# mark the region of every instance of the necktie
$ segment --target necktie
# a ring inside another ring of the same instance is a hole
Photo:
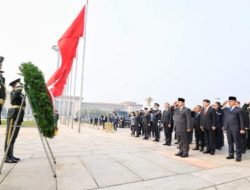
[[[205,116],[207,112],[207,108],[204,108],[204,114]]]

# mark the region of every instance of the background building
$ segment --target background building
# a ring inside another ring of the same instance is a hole
[[[116,110],[125,111],[129,112],[141,110],[144,106],[135,102],[126,101],[119,104],[112,103],[96,102],[82,102],[82,110],[83,112],[90,111],[90,112],[94,110],[99,111],[99,113],[111,113]],[[71,118],[73,113],[75,118],[76,117],[79,109],[79,97],[75,97],[75,99],[72,97],[62,96],[54,99],[56,109],[58,110],[60,116],[67,115],[68,114]],[[7,91],[7,98],[5,102],[4,106],[2,110],[2,117],[3,119],[7,117],[7,110],[11,107],[10,100],[10,91]],[[27,99],[26,98],[25,119],[26,120],[32,120],[33,118],[32,111],[29,103]],[[74,111],[73,109],[74,106]]]
[[[98,111],[101,113],[111,113],[116,110],[125,111],[130,112],[140,110],[144,107],[142,106],[144,105],[138,104],[135,102],[131,102],[127,101],[119,104],[114,103],[94,102],[82,102],[82,111],[84,112],[94,110]],[[72,116],[72,112],[76,118],[79,108],[79,97],[76,97],[75,100],[75,104],[74,109],[73,111],[73,106],[74,102],[73,97],[69,97],[64,96],[57,98],[56,97],[55,102],[56,107],[58,110],[60,115],[66,115],[68,112],[69,116]]]

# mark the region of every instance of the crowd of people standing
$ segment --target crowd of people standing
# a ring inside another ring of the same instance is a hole
[[[152,109],[144,108],[144,110],[133,112],[131,114],[131,135],[137,137],[142,136],[144,140],[148,140],[149,138],[153,138],[155,142],[159,142],[161,131],[164,132],[165,141],[164,145],[169,146],[173,145],[172,138],[176,139],[175,144],[178,144],[179,151],[175,155],[184,158],[189,156],[189,146],[195,137],[195,144],[194,151],[200,151],[206,154],[214,155],[217,150],[221,150],[224,145],[224,132],[225,130],[228,144],[228,154],[227,159],[234,159],[238,162],[242,160],[242,156],[250,146],[250,133],[249,129],[250,107],[250,103],[246,103],[241,107],[240,101],[237,101],[236,97],[229,97],[228,101],[222,104],[218,102],[211,104],[210,100],[206,99],[202,100],[202,105],[195,106],[192,110],[186,107],[184,98],[178,98],[178,101],[174,102],[173,104],[165,103],[163,111],[159,110],[160,106],[157,102]]]

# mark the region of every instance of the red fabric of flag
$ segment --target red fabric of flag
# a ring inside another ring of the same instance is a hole
[[[78,47],[79,38],[83,36],[85,25],[84,20],[85,22],[85,5],[71,25],[59,40],[58,42],[58,46],[60,51],[62,63],[61,65],[56,72],[52,75],[50,79],[48,80],[47,85],[53,96],[56,97],[61,96],[69,74],[71,70],[73,61],[76,55],[77,45]]]

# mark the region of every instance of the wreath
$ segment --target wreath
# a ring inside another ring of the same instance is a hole
[[[55,124],[52,99],[46,85],[43,73],[36,66],[29,62],[27,63],[23,63],[19,68],[24,78],[24,84],[25,82],[24,88],[32,108],[33,115],[41,132],[43,136],[50,138],[53,138],[57,129]]]

